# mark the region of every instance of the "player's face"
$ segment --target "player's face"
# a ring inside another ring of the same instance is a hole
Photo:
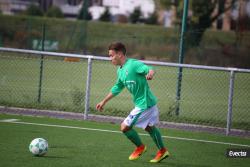
[[[115,65],[121,65],[121,53],[119,52],[117,52],[113,50],[109,50],[108,55],[109,53],[109,56],[111,59],[112,64]]]

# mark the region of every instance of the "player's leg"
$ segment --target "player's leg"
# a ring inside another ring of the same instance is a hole
[[[149,121],[145,129],[150,135],[157,147],[159,151],[157,153],[154,159],[153,159],[149,162],[159,162],[169,156],[169,153],[164,145],[163,141],[162,136],[159,130],[155,125],[159,122],[159,112],[157,106],[154,106],[150,108],[149,111],[151,113]]]
[[[159,129],[154,126],[147,126],[145,130],[148,132],[156,145],[158,149],[158,151],[154,159],[153,159],[149,162],[154,162],[156,163],[161,161],[169,156],[169,152],[168,151],[164,145],[161,134],[159,130]]]
[[[137,132],[131,127],[130,127],[123,123],[121,123],[121,130],[126,137],[134,144],[137,146],[135,147],[138,147],[142,145],[142,142]]]
[[[142,142],[137,132],[132,128],[134,124],[137,120],[140,115],[137,114],[132,116],[130,114],[121,124],[121,130],[126,137],[134,144],[135,144],[136,148],[133,153],[129,156],[129,160],[135,160],[139,158],[146,150],[146,147]]]
[[[149,133],[154,142],[159,150],[163,148],[164,148],[164,146],[161,134],[159,130],[159,129],[154,126],[147,126],[145,130]]]

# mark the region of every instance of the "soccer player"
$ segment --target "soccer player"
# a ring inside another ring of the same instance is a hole
[[[159,114],[158,109],[156,105],[157,101],[156,97],[154,96],[149,87],[147,80],[152,80],[155,72],[152,68],[137,60],[128,58],[126,56],[126,50],[125,46],[121,43],[117,42],[110,45],[108,49],[108,53],[113,65],[120,66],[117,70],[117,80],[115,84],[112,88],[110,92],[101,102],[96,105],[96,109],[101,111],[106,103],[111,99],[122,91],[125,86],[133,96],[133,100],[135,107],[125,119],[121,124],[121,130],[126,137],[133,143],[135,144],[136,148],[133,153],[129,156],[129,160],[135,160],[139,158],[146,150],[146,146],[142,142],[137,132],[133,128],[134,125],[145,130],[149,133],[154,142],[159,149],[154,159],[150,160],[150,162],[155,163],[159,162],[169,156],[169,153],[163,143],[162,137],[159,130],[155,126],[159,121]]]

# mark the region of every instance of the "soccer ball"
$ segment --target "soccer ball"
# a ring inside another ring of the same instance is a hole
[[[29,146],[29,150],[33,155],[38,156],[42,156],[46,154],[48,150],[48,143],[45,139],[41,138],[36,138],[32,140]]]

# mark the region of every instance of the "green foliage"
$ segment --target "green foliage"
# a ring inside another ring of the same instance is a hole
[[[173,0],[158,0],[156,1],[160,1],[160,5],[166,9],[170,9],[171,7],[172,4],[173,6]],[[175,1],[176,1],[177,0],[175,0]]]
[[[33,4],[29,6],[24,13],[25,15],[36,16],[43,16],[44,15],[42,10],[37,6]]]
[[[192,1],[191,5],[192,5],[193,16],[194,15],[196,17],[212,16],[211,15],[212,11],[213,12],[216,5],[216,3],[212,0],[201,0],[197,1]]]
[[[217,15],[213,16],[212,15],[216,6],[219,2],[224,4],[226,0],[190,0],[189,3],[189,9],[192,10],[192,15],[187,21],[187,31],[185,39],[186,39],[187,43],[187,48],[197,47],[200,46],[203,36],[206,30],[211,27],[212,24],[215,20],[229,9],[231,8],[231,4],[232,5],[238,0],[234,0],[229,3],[231,3],[227,9],[226,8],[222,8],[222,10],[219,10]],[[161,3],[160,4],[167,9],[169,9],[171,5],[175,6],[177,10],[177,23],[181,24],[182,14],[183,13],[184,1],[180,1],[176,0],[172,1],[173,0],[162,0],[160,1]]]
[[[169,54],[173,53],[173,51],[168,54],[167,50],[162,51],[162,47],[174,47],[177,43],[171,44],[171,42],[175,42],[176,37],[173,29],[169,29],[167,30],[160,26],[152,26],[150,25],[140,26],[129,24],[115,24],[103,22],[88,22],[87,34],[88,38],[86,43],[88,52],[92,54],[95,53],[99,55],[105,55],[107,51],[107,44],[117,40],[121,40],[126,43],[130,55],[134,55],[137,54],[145,56],[156,56],[160,58],[163,57],[168,58]],[[82,35],[84,30],[83,28],[86,23],[85,21],[74,21],[62,19],[48,18],[40,18],[20,16],[0,16],[0,29],[3,34],[3,41],[12,41],[7,45],[16,48],[21,48],[20,44],[28,44],[24,42],[20,42],[24,39],[20,37],[18,44],[14,39],[15,34],[20,31],[30,40],[34,38],[42,39],[42,27],[44,22],[46,25],[46,37],[52,38],[54,40],[60,41],[58,52],[68,52],[81,53],[82,49],[83,39]],[[25,47],[21,47],[28,49],[28,45]],[[135,41],[136,47],[134,44]]]
[[[151,14],[148,19],[145,20],[146,25],[147,24],[156,25],[158,24],[158,16],[157,12],[155,12]]]
[[[141,14],[142,16],[141,10],[138,6],[137,8],[135,8],[133,12],[130,14],[129,18],[130,22],[134,24],[140,21]]]
[[[165,28],[162,26],[144,25],[124,24],[115,24],[104,22],[88,22],[86,45],[86,49],[89,54],[103,55],[107,55],[107,44],[118,40],[123,42],[127,45],[128,51],[128,55],[135,58],[142,58],[139,56],[143,56],[147,59],[174,62],[178,62],[179,28]],[[59,52],[82,53],[84,35],[83,31],[87,21],[76,21],[61,19],[42,17],[12,16],[4,15],[0,15],[0,30],[2,37],[2,43],[4,47],[22,48],[31,49],[32,39],[41,39],[42,37],[43,24],[45,24],[46,38],[59,41]],[[221,31],[207,30],[203,36],[200,47],[191,48],[186,52],[185,63],[207,65],[239,67],[242,68],[249,68],[249,55],[247,51],[249,50],[249,39],[248,41],[249,32],[244,32],[241,44],[238,48],[234,46],[237,35],[232,31]]]
[[[53,6],[49,8],[46,14],[47,18],[48,17],[63,18],[64,16],[60,8],[56,6]]]
[[[88,11],[89,4],[89,0],[85,0],[83,3],[82,7],[77,17],[77,19],[82,20],[92,20],[92,16]]]
[[[111,15],[108,8],[106,8],[104,12],[100,17],[99,20],[102,21],[109,22],[111,19]]]
[[[83,14],[83,12],[84,14],[83,9],[81,9],[77,17],[78,20],[88,20],[86,21],[92,20],[92,16],[91,13],[88,12],[86,16]]]
[[[191,19],[190,19],[187,26],[188,28],[187,36],[188,46],[189,47],[199,46],[205,31],[208,28],[212,25],[212,21],[211,16],[215,8],[215,4],[216,5],[212,0],[200,0],[198,1],[192,1],[192,7],[193,15]]]

